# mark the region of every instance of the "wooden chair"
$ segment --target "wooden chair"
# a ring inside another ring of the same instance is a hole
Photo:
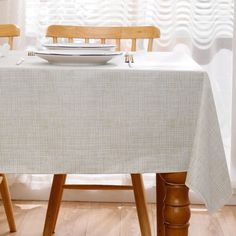
[[[0,24],[0,37],[4,37],[8,38],[8,43],[10,47],[10,49],[13,49],[13,38],[16,37],[20,36],[20,31],[19,27],[13,24]]]
[[[105,44],[106,40],[116,39],[117,50],[120,51],[121,49],[121,40],[124,39],[126,40],[131,38],[132,42],[131,51],[136,51],[136,45],[137,39],[149,39],[148,46],[148,51],[152,51],[153,43],[153,38],[160,38],[160,30],[153,26],[143,26],[121,27],[92,27],[74,26],[56,25],[52,25],[48,27],[46,37],[52,37],[53,43],[57,43],[59,38],[67,38],[69,43],[72,43],[74,38],[80,38],[85,39],[85,43],[89,43],[89,39],[101,39],[101,44]]]
[[[145,195],[142,177],[142,174],[131,174],[132,185],[125,186],[111,185],[74,185],[65,184],[66,178],[66,174],[58,174],[54,175],[48,207],[46,216],[43,236],[51,236],[55,229],[56,223],[64,189],[96,190],[133,190],[136,204],[140,227],[142,236],[151,236],[151,232]],[[160,37],[160,32],[158,28],[152,26],[134,27],[90,27],[74,26],[52,25],[48,27],[46,37],[52,37],[54,43],[58,43],[58,38],[67,38],[69,43],[73,42],[73,38],[84,38],[86,43],[89,43],[89,39],[101,39],[101,43],[104,44],[107,39],[115,39],[117,44],[117,50],[121,50],[121,39],[132,39],[132,51],[136,51],[136,42],[137,38],[145,39],[149,39],[148,47],[148,51],[152,51],[153,39]]]
[[[11,201],[7,180],[5,175],[0,173],[0,191],[2,199],[2,200],[6,214],[10,230],[10,232],[16,232],[16,227],[13,214],[13,209]],[[20,30],[16,25],[10,24],[0,24],[0,37],[8,37],[8,44],[10,45],[10,49],[14,48],[13,47],[13,37],[19,36],[20,34]]]

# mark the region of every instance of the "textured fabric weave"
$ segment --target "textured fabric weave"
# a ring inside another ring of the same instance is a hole
[[[0,59],[0,172],[11,173],[154,173],[188,171],[186,184],[192,189],[202,195],[210,211],[214,211],[223,205],[231,194],[231,189],[222,141],[210,83],[207,74],[203,71],[188,57],[169,53],[146,54],[131,68],[124,64],[114,64],[89,67],[52,65],[44,63],[41,59],[30,57],[20,66],[14,65],[19,57],[14,53],[8,57]]]

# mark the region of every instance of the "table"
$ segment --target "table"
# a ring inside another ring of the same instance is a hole
[[[36,57],[25,57],[25,62],[18,66],[16,64],[23,52],[12,52],[8,57],[0,59],[0,171],[6,173],[81,173],[93,174],[102,173],[157,173],[157,192],[162,194],[165,187],[166,196],[163,204],[164,194],[158,197],[159,214],[165,204],[164,216],[166,235],[172,235],[179,230],[183,236],[187,234],[188,221],[190,216],[188,194],[188,188],[200,194],[206,203],[209,212],[214,212],[225,204],[232,193],[218,121],[211,86],[208,76],[194,61],[184,54],[176,53],[136,53],[132,69],[119,58],[106,65],[89,66],[69,65],[52,65]],[[163,219],[158,220],[158,225],[163,225]],[[162,232],[162,226],[158,229]]]

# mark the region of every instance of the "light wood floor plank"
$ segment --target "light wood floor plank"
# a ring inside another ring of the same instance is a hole
[[[23,209],[26,213],[24,218],[21,224],[18,223],[18,220],[17,222],[21,227],[21,231],[20,229],[19,234],[17,233],[14,235],[25,236],[29,236],[33,235],[37,236],[41,236],[42,234],[43,221],[42,220],[45,216],[45,207],[41,207],[43,206],[40,204],[36,204],[32,203],[27,206],[29,208],[24,209],[25,205],[23,204],[24,205],[19,204],[19,207]]]
[[[86,236],[95,236],[93,235],[100,236],[105,236],[103,235],[110,236],[120,236],[121,213],[121,210],[120,210],[118,205],[114,204],[108,204],[110,203],[105,204],[99,203],[93,203],[92,206],[90,213],[90,216],[88,224],[88,228],[86,234]]]
[[[71,236],[77,235],[82,236],[86,236],[87,229],[88,225],[88,223],[91,213],[91,205],[90,203],[78,204],[75,203],[71,204],[71,202],[64,202],[60,210],[57,225],[55,231],[56,232],[55,236],[64,236],[62,235]]]
[[[157,226],[156,213],[156,206],[157,205],[153,204],[148,205],[152,208],[150,210],[152,215],[152,219],[151,223],[153,227],[153,235],[156,235],[157,230]]]
[[[57,224],[55,236],[140,236],[140,232],[136,208],[134,204],[111,203],[92,203],[70,202],[63,202],[62,205]],[[223,209],[212,215],[207,212],[205,207],[200,205],[193,205],[191,209],[192,216],[190,222],[189,236],[235,236],[236,222],[236,206],[225,206]],[[17,233],[9,233],[8,225],[2,204],[0,202],[0,236],[41,236],[46,212],[47,204],[46,202],[14,202],[14,211],[17,228]],[[156,219],[155,204],[149,204],[149,210],[151,225],[153,236],[157,236],[153,233],[156,232]]]
[[[138,218],[135,205],[125,205],[125,203],[122,207],[121,214],[121,236],[140,236],[141,234],[138,221]]]

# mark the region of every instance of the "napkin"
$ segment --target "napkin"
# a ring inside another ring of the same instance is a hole
[[[6,57],[8,55],[10,48],[11,47],[7,44],[2,44],[4,45],[0,46],[0,57]]]

